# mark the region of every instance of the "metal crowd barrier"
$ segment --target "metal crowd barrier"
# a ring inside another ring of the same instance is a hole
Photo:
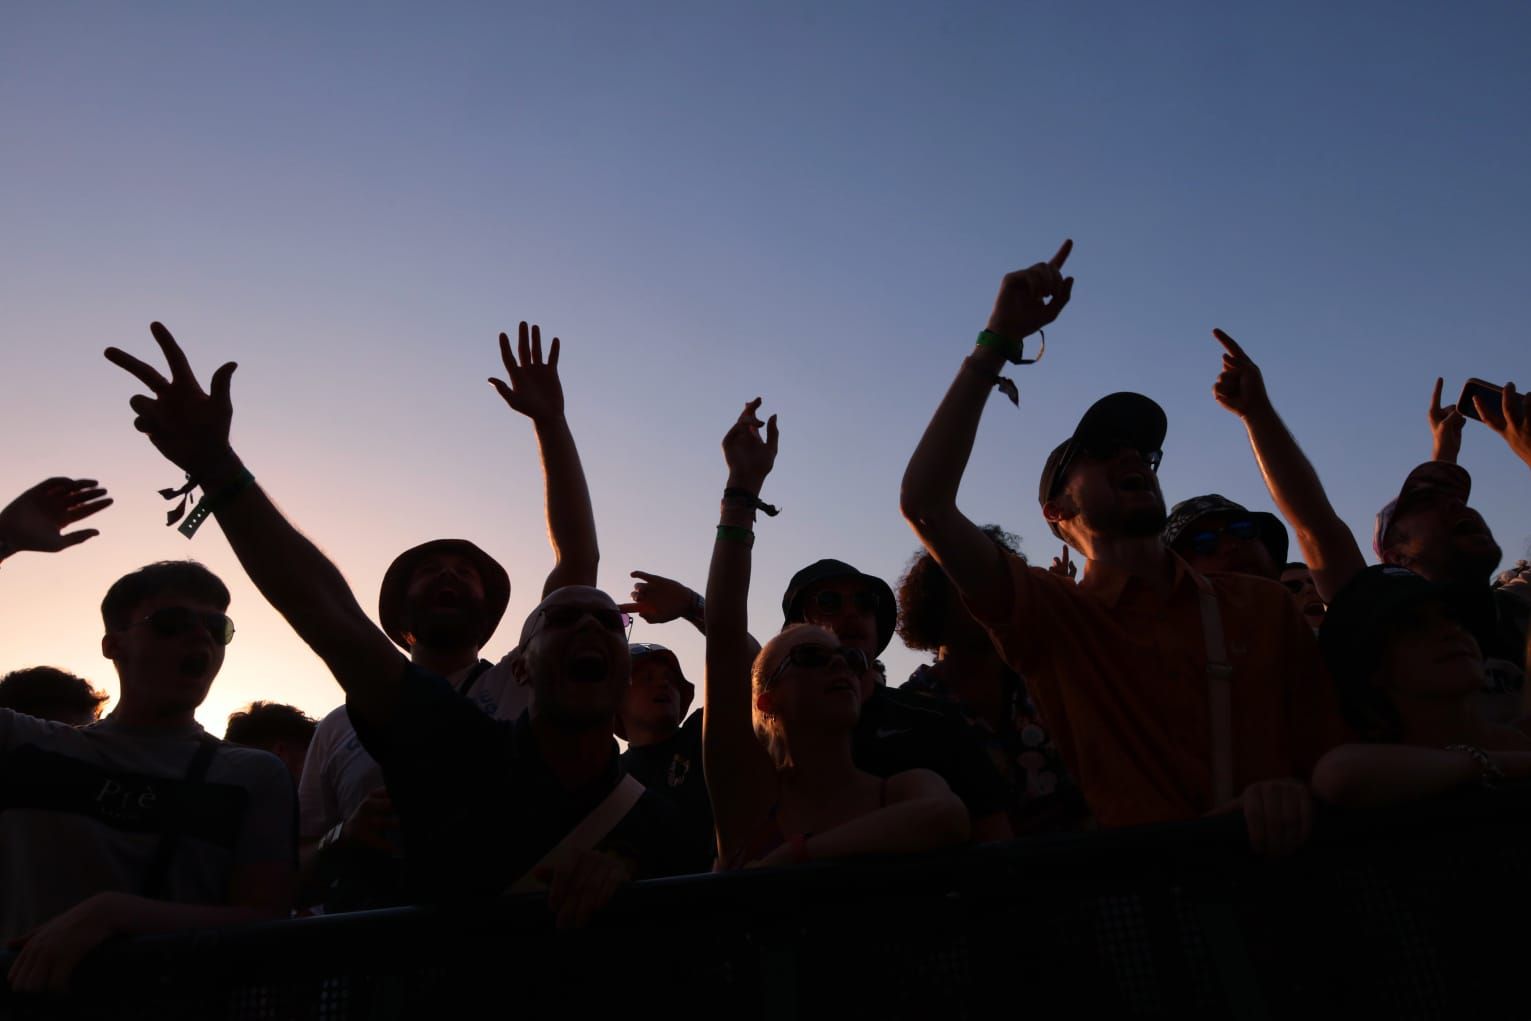
[[[1038,837],[944,855],[680,878],[633,884],[584,931],[556,931],[539,897],[516,897],[460,908],[405,908],[126,940],[93,954],[67,997],[24,997],[0,991],[0,1019],[350,1019],[657,1015],[666,1018],[975,1018],[992,1016],[1147,1017],[1515,1017],[1530,1014],[1522,982],[1531,789],[1517,787],[1374,813],[1324,813],[1306,850],[1282,862],[1251,857],[1238,816],[1093,834]]]

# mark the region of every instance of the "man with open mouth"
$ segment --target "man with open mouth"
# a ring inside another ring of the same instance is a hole
[[[1053,322],[1068,301],[1074,281],[1060,272],[1072,246],[1066,241],[1052,260],[1005,276],[989,322],[939,405],[905,472],[901,502],[904,515],[977,618],[987,626],[1006,663],[1023,676],[1099,823],[1108,827],[1189,818],[1216,811],[1243,811],[1252,845],[1265,854],[1289,853],[1307,839],[1313,814],[1307,779],[1315,761],[1346,734],[1313,636],[1285,591],[1263,580],[1235,574],[1202,576],[1162,543],[1165,509],[1156,474],[1168,423],[1161,407],[1140,393],[1113,393],[1094,403],[1043,466],[1037,499],[1049,527],[1088,561],[1079,583],[1004,553],[956,505],[957,492],[973,446],[985,402],[1007,360],[1024,364],[1022,340]]]
[[[516,679],[533,690],[532,705],[513,722],[492,719],[443,679],[412,660],[367,616],[334,564],[285,519],[229,444],[231,362],[217,369],[204,393],[178,343],[158,322],[150,327],[171,368],[171,378],[123,351],[108,348],[107,358],[131,373],[155,395],[132,398],[139,429],[208,493],[200,507],[211,510],[254,584],[325,663],[346,693],[348,713],[368,751],[380,762],[402,830],[409,886],[414,899],[461,901],[522,889],[549,888],[549,905],[562,925],[582,925],[628,879],[673,872],[669,807],[621,773],[612,725],[630,670],[623,616],[609,596],[587,585],[567,584],[555,573],[550,592],[526,620],[512,665]],[[589,508],[555,506],[571,494],[550,492],[549,515],[589,513]],[[547,363],[556,364],[557,339]]]

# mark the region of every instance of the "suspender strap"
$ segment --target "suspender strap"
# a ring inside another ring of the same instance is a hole
[[[167,882],[168,874],[180,840],[180,828],[170,828],[163,831],[145,876],[141,895],[151,898],[162,899],[168,896]],[[195,785],[203,780],[220,744],[218,740],[204,733],[199,737],[199,744],[189,764],[184,780],[186,785]]]
[[[644,785],[630,775],[625,775],[606,797],[530,870],[509,887],[510,893],[527,893],[545,889],[546,885],[536,877],[537,870],[551,866],[571,852],[592,849],[604,839],[638,802],[645,791]]]
[[[1233,755],[1230,683],[1233,671],[1228,659],[1222,617],[1213,585],[1197,572],[1195,578],[1198,589],[1207,661],[1208,709],[1211,736],[1213,793],[1213,807],[1225,804],[1234,797],[1233,772]]]

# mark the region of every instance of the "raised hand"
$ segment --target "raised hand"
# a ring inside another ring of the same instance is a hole
[[[1221,406],[1243,418],[1248,418],[1250,414],[1269,410],[1271,406],[1260,369],[1233,338],[1220,329],[1211,331],[1224,349],[1222,370],[1213,386],[1213,396]]]
[[[73,546],[99,534],[94,528],[64,533],[62,529],[109,506],[113,502],[95,480],[59,478],[49,479],[25,491],[0,511],[0,550],[54,552]]]
[[[237,366],[233,361],[220,366],[211,377],[211,393],[203,391],[178,343],[163,325],[155,321],[149,328],[164,354],[172,375],[168,381],[155,368],[115,347],[105,349],[105,358],[137,377],[155,396],[136,395],[128,402],[137,415],[133,426],[146,434],[161,454],[198,480],[228,453],[231,416],[230,381]]]
[[[1055,255],[1049,261],[1007,274],[1003,279],[987,326],[988,330],[1006,339],[1017,341],[1047,326],[1057,318],[1070,299],[1075,278],[1062,276],[1061,270],[1072,249],[1072,240],[1065,240]]]
[[[669,622],[687,616],[697,604],[698,594],[682,583],[665,577],[635,570],[630,576],[638,579],[631,592],[631,602],[620,605],[619,610],[629,613],[638,613],[647,623],[658,624]]]
[[[1433,438],[1432,459],[1455,463],[1459,455],[1465,418],[1455,404],[1441,406],[1443,379],[1438,377],[1434,385],[1428,417]]]
[[[761,486],[773,467],[777,453],[779,436],[776,415],[772,415],[767,422],[761,423],[756,414],[763,400],[758,397],[746,404],[739,417],[724,437],[722,445],[729,472],[728,487],[741,488],[758,495]],[[762,440],[760,428],[766,426],[766,437]]]
[[[1531,467],[1531,408],[1527,397],[1517,393],[1514,383],[1508,382],[1504,385],[1499,406],[1495,407],[1480,397],[1473,397],[1475,407],[1484,423],[1505,439],[1512,451]]]
[[[553,420],[564,415],[564,397],[557,370],[560,348],[559,338],[553,337],[544,362],[540,326],[523,321],[519,325],[519,363],[512,351],[508,335],[504,333],[499,334],[500,352],[509,382],[493,377],[488,380],[510,407],[538,423]]]
[[[1061,556],[1052,558],[1052,562],[1048,570],[1053,574],[1070,579],[1075,579],[1077,574],[1077,565],[1071,558],[1069,545],[1063,544]]]

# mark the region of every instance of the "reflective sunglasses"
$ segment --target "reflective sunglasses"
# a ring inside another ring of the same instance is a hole
[[[841,592],[833,590],[821,590],[809,599],[811,607],[827,617],[840,613],[845,603],[845,599]],[[851,603],[859,613],[875,613],[879,605],[879,600],[876,593],[866,590],[861,590],[854,593],[850,598]]]
[[[157,609],[133,624],[148,624],[156,636],[167,638],[179,636],[197,627],[204,628],[216,643],[228,646],[235,633],[234,623],[227,615],[220,613],[195,611],[189,608],[176,606]]]
[[[591,616],[600,626],[609,631],[626,634],[631,628],[633,621],[629,614],[605,607],[585,607],[565,605],[545,607],[538,611],[541,618],[547,622],[550,627],[560,629],[572,627],[587,615]]]
[[[1156,474],[1163,457],[1163,450],[1140,450],[1132,444],[1120,440],[1110,439],[1093,441],[1082,446],[1080,452],[1094,460],[1105,461],[1114,460],[1122,449],[1134,449],[1150,470]]]
[[[844,646],[832,647],[815,643],[804,643],[791,648],[767,681],[765,687],[773,686],[790,666],[805,669],[819,669],[827,666],[838,656],[853,673],[859,676],[868,669],[868,658],[860,650]]]
[[[1239,540],[1252,540],[1259,537],[1259,526],[1253,519],[1241,518],[1229,522],[1221,528],[1201,530],[1191,533],[1188,539],[1190,549],[1198,554],[1205,555],[1213,553],[1217,550],[1221,536],[1225,534]],[[1293,591],[1300,591],[1300,584]]]

